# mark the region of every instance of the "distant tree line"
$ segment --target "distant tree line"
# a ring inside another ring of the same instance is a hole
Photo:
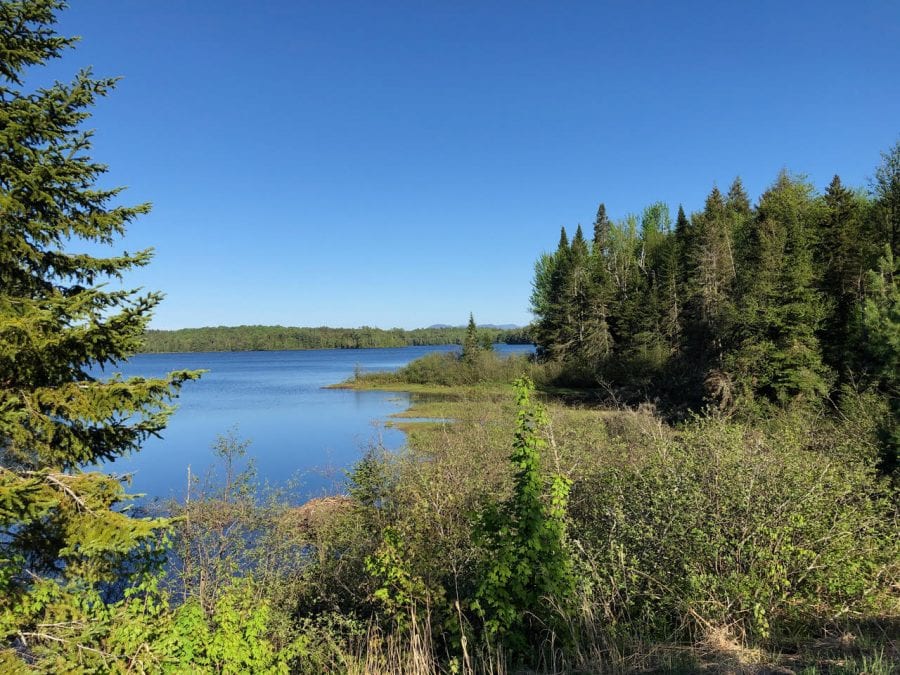
[[[465,345],[467,327],[441,327],[407,330],[396,328],[387,330],[369,327],[353,328],[259,326],[238,326],[234,327],[210,327],[173,330],[147,330],[144,337],[142,352],[184,352],[329,349],[349,349],[451,344]],[[523,344],[532,343],[527,329],[502,329],[478,327],[479,341],[490,343]]]
[[[822,195],[806,180],[783,171],[753,206],[739,178],[724,195],[714,186],[702,210],[688,216],[680,206],[673,225],[667,205],[654,203],[640,215],[613,222],[600,203],[590,241],[579,226],[570,240],[564,227],[556,251],[542,255],[536,263],[532,297],[535,341],[542,359],[560,364],[561,382],[605,388],[616,397],[665,401],[691,407],[713,404],[724,409],[750,410],[762,405],[838,401],[848,388],[878,392],[888,409],[885,433],[896,453],[898,426],[898,354],[900,350],[900,297],[897,262],[900,254],[900,142],[884,155],[868,191],[848,189],[836,175]]]

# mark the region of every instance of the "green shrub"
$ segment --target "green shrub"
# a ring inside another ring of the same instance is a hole
[[[896,509],[869,462],[835,458],[807,446],[809,431],[792,425],[774,425],[766,431],[719,419],[702,419],[687,425],[671,440],[662,439],[642,455],[616,465],[598,467],[575,484],[572,512],[593,572],[593,599],[612,620],[631,629],[667,636],[687,630],[688,636],[724,626],[741,639],[762,640],[785,635],[801,624],[866,610],[887,584],[884,576],[897,572]]]
[[[546,632],[551,632],[558,626],[559,608],[568,605],[574,590],[575,580],[567,546],[565,513],[571,481],[561,475],[545,476],[541,468],[541,452],[548,446],[542,435],[548,420],[543,407],[530,401],[534,385],[524,377],[516,382],[517,422],[511,462],[515,472],[512,495],[507,501],[488,510],[481,523],[480,536],[487,551],[473,608],[483,618],[487,637],[518,654],[529,653]]]

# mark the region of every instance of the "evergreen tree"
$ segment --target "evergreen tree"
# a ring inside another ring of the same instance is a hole
[[[593,325],[591,329],[589,350],[593,359],[604,359],[612,352],[614,345],[609,322],[611,306],[616,294],[611,268],[610,251],[613,226],[607,215],[605,204],[601,203],[598,208],[594,229],[589,265],[591,277],[592,299],[592,317]]]
[[[472,312],[470,314],[465,337],[463,343],[461,357],[464,362],[468,363],[472,363],[476,362],[478,354],[480,350],[480,343],[476,324]]]
[[[560,232],[560,236],[557,249],[557,252],[566,252],[566,253],[570,250],[570,246],[568,236],[565,227],[566,226],[562,226]]]
[[[850,343],[859,304],[863,296],[870,255],[867,251],[869,247],[865,230],[865,204],[850,190],[844,187],[837,174],[831,182],[823,198],[824,208],[814,249],[814,259],[817,269],[820,288],[829,301],[828,311],[823,321],[819,336],[823,346],[823,352],[829,365],[843,374],[847,374],[848,369],[855,369],[857,358],[851,358],[855,351]]]
[[[676,237],[679,259],[683,267],[682,277],[683,313],[683,356],[692,372],[705,378],[721,371],[723,356],[727,348],[729,329],[732,313],[732,301],[737,269],[733,243],[732,220],[724,197],[715,186],[706,199],[704,210],[690,220],[676,223]]]
[[[748,248],[753,212],[749,197],[746,192],[740,177],[736,177],[728,191],[725,203],[728,228],[731,237],[735,270],[744,266],[746,252]],[[741,288],[734,286],[731,294],[736,295],[741,293]],[[733,281],[737,281],[737,273]]]
[[[619,356],[632,353],[636,350],[634,338],[638,327],[641,323],[640,286],[643,280],[639,267],[639,257],[641,245],[637,217],[630,215],[622,222],[614,223],[610,230],[610,237],[607,255],[607,263],[609,274],[610,299],[609,304],[609,328],[612,342],[616,345],[616,352]]]
[[[900,472],[900,261],[893,257],[890,247],[886,245],[877,269],[869,274],[870,291],[863,307],[864,342],[865,352],[878,387],[887,398],[891,417],[881,422],[882,448],[880,460],[881,469],[886,473]]]
[[[590,299],[592,294],[590,274],[588,269],[589,251],[580,223],[571,242],[569,260],[569,274],[564,291],[564,301],[570,308],[568,325],[564,327],[564,335],[563,340],[567,350],[575,354],[581,353],[586,337],[587,324],[591,313]]]
[[[611,223],[607,215],[605,204],[601,202],[598,208],[593,228],[593,251],[596,253],[605,251],[609,244],[611,227]]]
[[[712,331],[718,333],[725,308],[736,273],[733,245],[733,239],[725,203],[720,191],[715,186],[707,198],[704,210],[698,219],[698,249],[694,251],[695,260],[693,281],[694,291],[699,298],[700,320]]]
[[[754,209],[740,178],[735,178],[726,195],[713,188],[702,211],[689,218],[680,206],[673,231],[669,227],[664,204],[650,205],[639,222],[633,215],[615,224],[608,219],[604,205],[600,203],[588,256],[588,276],[582,269],[586,248],[580,228],[571,242],[563,231],[555,254],[542,256],[536,265],[535,292],[532,297],[545,354],[580,367],[574,372],[647,392],[667,388],[659,383],[670,379],[688,401],[695,402],[703,389],[721,402],[734,403],[737,390],[761,400],[785,402],[817,400],[834,385],[872,373],[871,359],[860,346],[868,335],[862,307],[880,246],[894,244],[895,215],[900,212],[900,143],[885,155],[872,186],[873,199],[845,188],[836,176],[825,195],[818,198],[810,185],[783,172]]]
[[[876,170],[872,187],[872,191],[876,199],[876,226],[879,236],[879,244],[886,244],[890,246],[893,258],[900,258],[900,140],[890,150],[882,154],[882,163]]]
[[[552,311],[552,281],[555,270],[556,255],[548,253],[542,253],[534,264],[534,274],[532,282],[532,290],[530,298],[530,310],[537,319],[535,323],[535,331],[540,332],[540,323]],[[542,344],[540,339],[537,339],[538,345]]]
[[[670,226],[669,208],[663,203],[659,202],[645,208],[641,221],[641,233],[636,254],[636,264],[639,275],[628,300],[625,312],[631,318],[629,331],[632,335],[632,349],[648,367],[657,368],[668,355],[669,349],[663,327],[669,310],[661,276],[665,248]]]
[[[727,208],[736,213],[743,215],[749,215],[751,211],[750,201],[740,177],[736,177],[730,187],[727,195],[725,204]]]
[[[81,241],[111,244],[134,218],[148,211],[149,205],[115,206],[120,191],[99,186],[106,167],[88,158],[92,134],[82,128],[96,99],[109,93],[114,79],[95,79],[89,70],[80,71],[71,83],[29,90],[23,80],[32,69],[60,56],[77,40],[57,35],[51,26],[62,3],[56,0],[27,0],[0,4],[0,337],[0,557],[0,628],[5,642],[23,654],[28,648],[24,635],[52,635],[59,621],[85,621],[90,608],[84,596],[141,569],[133,555],[152,543],[163,521],[128,517],[120,508],[126,497],[118,479],[81,468],[140,449],[141,441],[162,431],[172,410],[168,402],[183,381],[196,375],[182,371],[161,379],[97,380],[97,367],[113,366],[134,353],[160,294],[111,289],[102,284],[150,261],[150,250],[103,257],[69,251],[73,243]]]
[[[595,263],[579,225],[573,238],[570,251],[570,266],[569,277],[564,301],[571,308],[569,325],[565,327],[561,341],[564,352],[579,362],[580,366],[595,369],[599,360],[605,357],[610,351],[611,343],[608,327],[606,323],[606,310],[602,295],[602,291],[594,272]]]
[[[679,204],[674,231],[675,246],[678,263],[679,275],[679,284],[683,287],[687,285],[687,281],[691,267],[691,253],[694,247],[694,230],[692,225],[685,213],[682,205]]]
[[[573,264],[586,265],[589,254],[589,249],[580,223],[576,229],[570,248]]]
[[[827,392],[828,369],[824,366],[817,332],[828,308],[825,299],[815,288],[810,239],[813,224],[819,219],[811,186],[782,172],[775,184],[761,198],[752,232],[748,267],[742,271],[746,278],[740,287],[747,289],[741,299],[737,330],[741,343],[728,359],[745,393],[760,395],[773,401],[786,402],[796,399],[815,400]]]
[[[535,326],[535,338],[539,355],[545,358],[562,359],[566,351],[565,343],[568,328],[571,324],[571,307],[568,301],[566,292],[570,283],[572,254],[566,230],[562,226],[557,250],[550,259],[546,260],[540,273],[540,286],[536,285],[533,296],[532,309],[538,319]]]
[[[679,283],[680,273],[677,241],[673,234],[664,239],[658,252],[657,292],[660,317],[660,330],[671,355],[676,354],[679,350],[682,331],[682,306],[681,289]]]

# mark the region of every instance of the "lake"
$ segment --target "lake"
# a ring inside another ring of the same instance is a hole
[[[409,407],[409,396],[403,393],[322,388],[349,379],[357,368],[363,371],[393,371],[429,352],[455,350],[459,347],[446,345],[375,349],[155,354],[140,354],[110,372],[120,372],[125,376],[159,377],[178,369],[208,369],[199,381],[185,383],[177,403],[178,407],[162,437],[148,439],[140,452],[101,466],[109,472],[134,475],[129,490],[158,498],[183,497],[189,465],[193,474],[204,475],[213,463],[212,446],[218,437],[232,430],[238,438],[251,441],[246,454],[254,459],[260,480],[277,486],[296,478],[300,484],[297,500],[337,490],[345,474],[369,444],[380,442],[388,449],[399,449],[406,439],[401,431],[383,426],[389,416]],[[500,354],[531,353],[531,345],[496,345]]]

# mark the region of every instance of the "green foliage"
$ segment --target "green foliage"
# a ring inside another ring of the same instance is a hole
[[[356,386],[400,384],[433,385],[443,386],[476,385],[484,383],[495,383],[510,384],[517,378],[535,370],[534,365],[526,355],[503,356],[481,347],[474,355],[470,353],[467,358],[461,358],[454,352],[433,352],[411,362],[396,372],[388,373],[363,373],[351,380]]]
[[[235,576],[254,570],[256,548],[249,543],[254,539],[264,539],[266,532],[264,510],[257,507],[257,494],[259,490],[253,461],[241,468],[239,464],[250,442],[239,439],[233,430],[218,437],[212,447],[213,454],[222,466],[215,465],[206,476],[198,476],[188,471],[187,491],[184,503],[171,503],[167,509],[175,524],[172,545],[173,559],[170,563],[170,584],[182,598],[196,602],[207,611],[213,610],[223,589],[228,587]]]
[[[889,246],[893,257],[900,258],[900,140],[886,152],[882,153],[882,162],[876,169],[871,188],[875,201],[875,229],[878,240]]]
[[[647,206],[642,215],[611,222],[603,205],[599,208],[591,247],[577,230],[570,243],[564,228],[555,252],[542,254],[535,265],[531,303],[535,319],[533,331],[540,360],[556,364],[556,385],[589,388],[616,403],[653,401],[680,415],[710,404],[721,410],[756,414],[772,406],[815,405],[835,403],[845,385],[866,377],[872,366],[858,349],[864,327],[861,322],[871,276],[884,247],[896,247],[900,145],[885,154],[868,195],[845,188],[836,176],[822,197],[803,179],[782,172],[754,209],[739,177],[725,195],[713,187],[702,210],[689,217],[680,206],[673,229],[665,204]]]
[[[869,284],[871,291],[863,306],[862,321],[865,333],[865,346],[878,387],[886,396],[890,411],[881,424],[883,443],[881,466],[886,473],[896,472],[900,467],[900,262],[893,257],[887,246],[877,271],[870,273]]]
[[[872,207],[865,198],[844,187],[836,175],[829,185],[823,199],[824,207],[814,243],[813,253],[821,290],[830,300],[820,331],[820,340],[823,346],[823,355],[831,368],[837,372],[841,382],[851,380],[854,372],[858,372],[861,366],[854,346],[858,309],[867,285],[867,274],[875,255],[870,224]]]
[[[385,499],[390,493],[394,482],[390,472],[385,450],[379,446],[374,446],[367,449],[363,455],[348,474],[349,481],[348,492],[363,508],[374,509],[381,507]]]
[[[249,582],[236,582],[223,591],[211,612],[206,612],[196,600],[189,600],[172,611],[168,595],[159,589],[155,579],[149,578],[128,590],[125,598],[115,603],[106,603],[93,591],[82,589],[75,604],[58,595],[59,586],[48,584],[36,598],[43,602],[45,618],[55,620],[21,633],[20,638],[28,647],[28,661],[22,661],[8,653],[10,672],[114,673],[135,672],[204,673],[289,673],[291,665],[305,654],[308,638],[302,634],[285,644],[272,642],[273,627],[270,607]]]
[[[823,617],[837,616],[849,610],[878,612],[876,590],[884,583],[899,553],[894,535],[898,513],[868,461],[850,453],[824,450],[848,432],[840,427],[816,430],[813,421],[797,414],[774,420],[768,430],[716,419],[701,419],[687,425],[672,439],[662,439],[614,466],[600,466],[576,483],[572,500],[573,521],[591,570],[593,601],[607,618],[646,635],[666,636],[674,630],[688,630],[701,635],[726,627],[738,641],[758,643],[774,637],[784,639]]]
[[[70,252],[75,245],[110,246],[149,205],[120,206],[120,190],[104,188],[106,167],[90,159],[89,109],[115,85],[84,70],[71,81],[41,89],[25,87],[26,75],[75,44],[51,28],[61,1],[0,2],[0,413],[0,670],[7,672],[351,672],[504,670],[505,651],[555,670],[602,670],[618,652],[620,669],[638,667],[623,644],[725,635],[745,645],[794,646],[847,619],[895,621],[898,562],[896,487],[880,474],[897,468],[900,295],[897,282],[900,144],[885,155],[868,196],[833,183],[820,198],[805,181],[782,174],[754,209],[738,179],[724,197],[716,188],[691,218],[680,208],[673,232],[664,203],[613,223],[601,203],[589,243],[579,227],[536,263],[532,302],[542,364],[490,354],[490,342],[528,342],[527,332],[454,328],[402,330],[246,327],[144,332],[159,295],[105,286],[150,261],[150,251],[103,256]],[[434,414],[457,422],[413,429],[408,450],[394,454],[372,447],[351,472],[348,494],[313,500],[299,507],[283,494],[262,498],[245,442],[226,434],[213,447],[224,473],[188,479],[188,495],[163,518],[133,517],[122,481],[82,467],[124,455],[164,428],[179,386],[198,374],[180,371],[159,379],[96,379],[97,367],[111,368],[138,350],[349,348],[443,343],[462,344],[462,354],[432,354],[391,375],[356,375],[359,382],[466,386]],[[649,414],[536,404],[527,375],[597,386],[624,400],[663,397],[684,408],[712,398],[722,409],[772,403],[769,419],[694,418],[675,430]],[[516,380],[516,417],[485,385]],[[887,658],[860,656],[858,668],[888,671]],[[835,394],[836,416],[817,406]],[[555,418],[553,444],[547,442],[550,415]]]
[[[459,358],[465,363],[469,365],[477,365],[481,353],[492,349],[492,343],[491,336],[478,330],[474,320],[474,316],[470,313],[469,323],[466,330],[466,334],[462,344],[462,350]]]
[[[486,555],[473,607],[483,618],[488,637],[521,654],[528,651],[533,639],[557,627],[560,609],[564,612],[573,594],[575,581],[566,541],[566,508],[570,481],[559,474],[545,479],[540,466],[541,451],[548,446],[541,434],[547,423],[546,413],[540,405],[532,402],[533,384],[525,378],[516,381],[517,422],[511,462],[515,471],[512,495],[507,502],[484,513],[481,529]]]
[[[817,333],[827,312],[827,303],[814,285],[815,274],[812,264],[811,233],[814,224],[820,218],[818,203],[811,199],[812,186],[782,173],[777,182],[761,199],[751,239],[750,259],[753,265],[744,271],[750,278],[742,284],[746,291],[741,298],[737,330],[740,342],[727,361],[746,396],[759,396],[783,403],[795,400],[816,401],[829,392],[829,374],[822,361],[822,353]]]
[[[81,244],[112,246],[131,221],[149,210],[149,205],[117,206],[122,189],[101,187],[107,167],[89,159],[92,132],[83,129],[94,103],[112,89],[115,79],[95,79],[89,70],[80,71],[70,83],[27,89],[24,78],[74,44],[76,39],[55,35],[52,25],[63,3],[52,0],[26,0],[0,5],[0,170],[2,225],[0,232],[0,487],[0,630],[3,642],[25,656],[82,642],[66,631],[92,631],[109,611],[104,601],[121,596],[122,586],[159,561],[164,519],[128,517],[123,486],[117,478],[97,473],[83,473],[81,467],[138,450],[143,440],[162,431],[172,410],[171,402],[183,382],[198,375],[184,370],[159,379],[95,379],[97,368],[114,366],[135,352],[160,294],[114,289],[104,283],[150,262],[150,250],[106,256],[70,252]]]
[[[376,587],[372,595],[397,629],[405,631],[410,629],[409,618],[415,614],[415,605],[420,604],[424,607],[441,599],[432,597],[422,579],[410,572],[405,543],[399,531],[391,527],[383,529],[381,544],[374,554],[366,559],[366,570],[376,581]]]

